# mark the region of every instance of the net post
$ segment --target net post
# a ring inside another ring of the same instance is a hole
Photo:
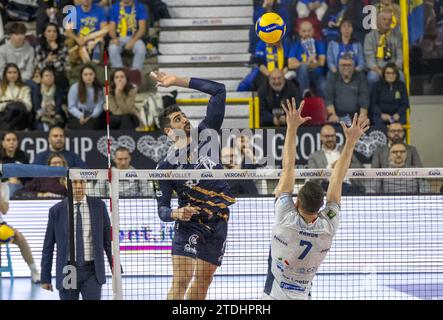
[[[112,236],[113,267],[112,278],[114,296],[114,300],[123,300],[122,281],[121,263],[120,250],[120,241],[119,208],[119,170],[115,168],[111,168],[111,181],[110,185],[111,197],[111,214]]]
[[[70,265],[76,266],[75,254],[75,250],[74,227],[74,207],[73,202],[74,200],[73,195],[72,182],[70,178],[70,171],[68,168],[66,177],[67,179],[68,203],[68,224],[69,244],[69,249]],[[70,289],[70,290],[72,297],[73,301],[75,296],[75,291],[74,289]]]

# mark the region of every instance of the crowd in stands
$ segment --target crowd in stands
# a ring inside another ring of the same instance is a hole
[[[0,10],[7,35],[0,44],[0,130],[5,131],[0,150],[0,162],[5,163],[30,163],[27,156],[20,148],[16,130],[38,130],[48,132],[49,149],[36,155],[34,164],[87,168],[78,155],[65,149],[65,130],[99,130],[105,128],[103,80],[99,73],[103,59],[104,47],[108,48],[110,66],[109,91],[110,129],[115,130],[135,130],[143,125],[142,112],[135,103],[138,87],[131,79],[131,75],[142,71],[147,52],[147,31],[157,19],[169,17],[165,4],[160,1],[135,0],[105,1],[89,0],[61,1],[39,0],[36,22],[36,33],[30,36],[24,24],[16,21],[9,21],[0,5]],[[261,127],[278,127],[286,125],[281,102],[295,97],[298,105],[302,99],[322,99],[327,115],[326,122],[333,124],[350,118],[355,112],[370,119],[373,126],[387,126],[389,143],[374,154],[372,167],[420,167],[422,164],[415,148],[404,144],[404,126],[409,101],[403,74],[403,59],[399,7],[393,0],[310,0],[255,0],[253,23],[265,12],[276,12],[282,16],[288,27],[287,35],[277,44],[269,45],[259,40],[251,25],[250,51],[255,68],[244,90],[257,91],[260,99]],[[66,182],[59,179],[28,179],[8,178],[11,196],[28,197],[58,197],[66,194]],[[310,156],[308,168],[332,168],[342,151],[337,145],[335,128],[325,124],[320,133],[322,148]],[[222,149],[222,157],[226,169],[257,169],[251,147],[245,136],[232,148]],[[363,5],[372,4],[377,6],[377,28],[369,31],[363,27]],[[116,168],[131,169],[131,155],[128,149],[121,147],[113,153]],[[76,20],[65,26],[61,25],[63,6],[75,4],[77,11]],[[130,189],[142,194],[153,187],[147,184],[121,184],[123,194]],[[258,193],[254,183],[243,182],[232,187],[238,193]],[[347,180],[344,186],[345,192],[362,191],[366,187]],[[109,192],[107,184],[96,187],[101,196]],[[358,159],[353,159],[352,167],[362,167]],[[390,186],[380,186],[374,191],[389,190]],[[325,181],[319,183],[326,189]]]
[[[135,109],[134,102],[150,43],[148,29],[161,18],[170,18],[165,3],[159,0],[122,0],[118,1],[76,0],[55,1],[51,0],[39,0],[36,15],[36,31],[28,31],[24,23],[10,19],[5,8],[7,1],[0,8],[5,34],[0,43],[0,130],[46,130],[55,125],[75,130],[92,129],[101,129],[105,128],[104,108],[103,75],[104,48],[107,48],[110,67],[114,73],[110,82],[110,97],[112,129],[134,129],[140,126],[140,110]],[[75,14],[70,17],[63,13],[63,7],[73,4],[76,9]]]
[[[252,58],[251,62],[256,65],[255,78],[250,76],[244,80],[240,89],[248,88],[260,92],[261,114],[261,126],[281,126],[278,115],[282,113],[280,101],[294,95],[297,99],[306,98],[319,97],[327,110],[327,122],[336,122],[349,119],[355,111],[371,120],[371,124],[383,127],[393,122],[406,123],[406,111],[409,106],[408,95],[404,81],[403,66],[402,35],[400,29],[400,6],[392,0],[305,0],[291,1],[265,0],[256,2],[253,23],[265,12],[277,12],[288,23],[286,36],[277,44],[271,45],[264,43],[251,32],[250,51]],[[364,25],[363,6],[373,4],[377,9],[376,26],[371,28]],[[281,70],[286,80],[296,85],[299,89],[285,87],[284,94],[274,94],[283,90],[275,86],[275,69]],[[270,113],[276,114],[275,121],[270,121]],[[270,105],[271,96],[276,97]]]

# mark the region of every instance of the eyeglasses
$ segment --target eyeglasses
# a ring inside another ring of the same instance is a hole
[[[406,150],[394,150],[392,151],[391,152],[391,153],[396,154],[402,154],[406,153]]]
[[[402,129],[390,129],[389,132],[394,133],[402,133],[405,131]]]

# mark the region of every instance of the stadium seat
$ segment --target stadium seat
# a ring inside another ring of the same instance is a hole
[[[306,98],[304,99],[305,103],[302,113],[303,118],[304,117],[309,116],[313,118],[305,124],[310,125],[321,125],[327,122],[327,113],[323,99],[319,97],[309,97],[311,98]]]
[[[7,266],[2,266],[1,252],[2,246],[1,244],[0,247],[0,279],[1,277],[2,272],[9,272],[10,276],[10,278],[13,282],[14,279],[12,266],[12,262],[9,245],[7,242],[6,246],[5,244],[6,250]]]

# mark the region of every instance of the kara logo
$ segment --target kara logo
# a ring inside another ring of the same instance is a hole
[[[362,177],[366,175],[365,174],[362,170],[357,170],[359,171],[354,171],[352,174],[352,176]]]
[[[197,244],[199,236],[196,234],[194,234],[190,236],[188,240],[188,244],[185,245],[184,250],[185,252],[189,252],[195,254],[197,254],[197,251],[195,247]]]
[[[439,170],[430,170],[428,173],[428,175],[433,176],[440,176],[441,174]]]
[[[82,171],[79,173],[81,178],[84,179],[96,179],[98,175],[98,171]]]
[[[201,175],[202,178],[213,178],[213,174],[210,172],[203,172]]]
[[[138,176],[136,172],[127,172],[125,175],[126,178],[137,178]]]

